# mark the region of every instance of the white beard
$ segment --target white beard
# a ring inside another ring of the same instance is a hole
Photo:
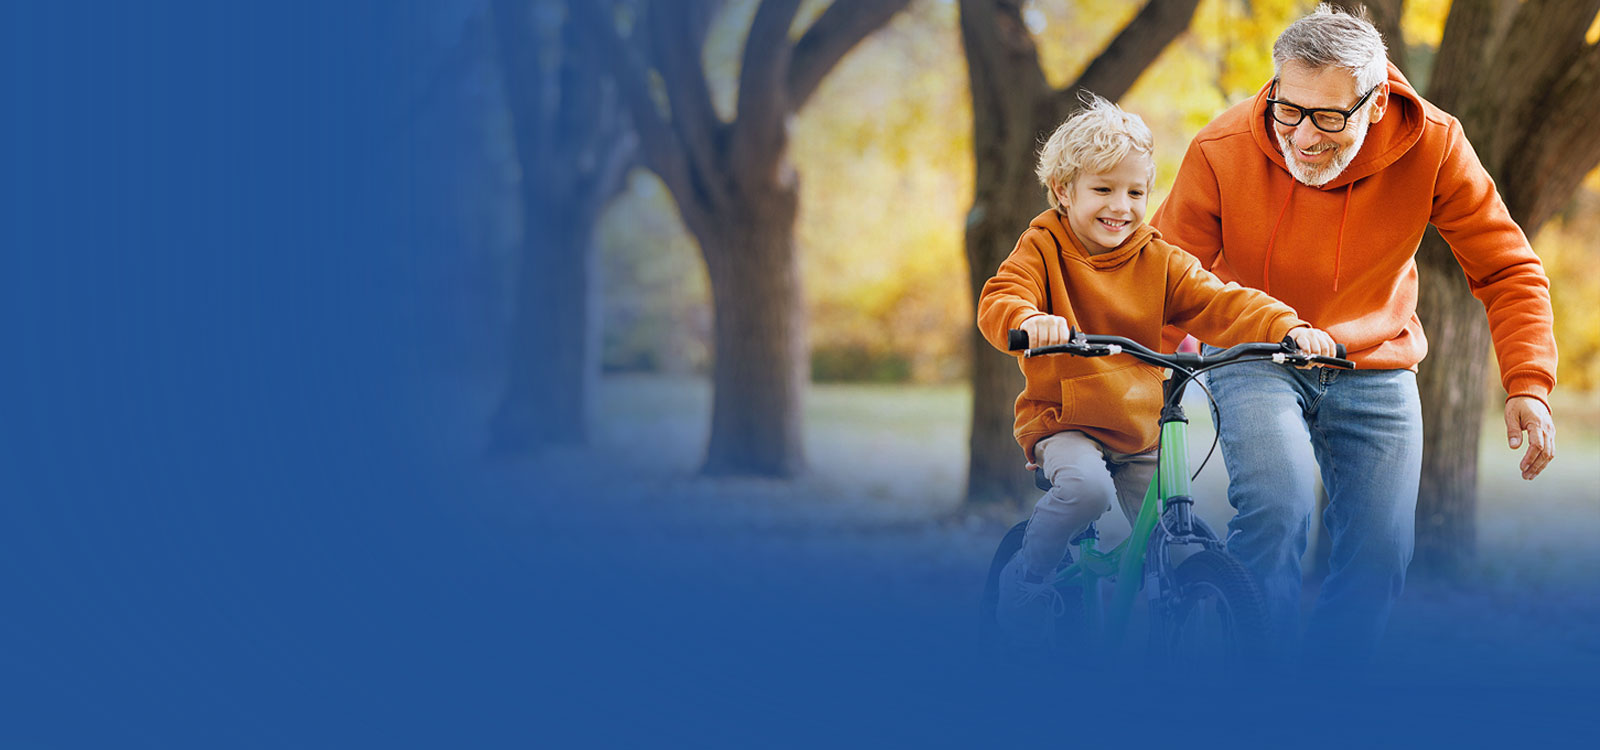
[[[1354,141],[1348,146],[1337,152],[1327,165],[1320,167],[1308,167],[1297,160],[1294,153],[1295,149],[1291,136],[1280,138],[1280,148],[1291,175],[1297,180],[1309,186],[1319,187],[1331,181],[1346,169],[1360,150],[1368,131],[1370,123],[1363,116],[1360,122],[1351,121],[1348,126],[1356,128]]]

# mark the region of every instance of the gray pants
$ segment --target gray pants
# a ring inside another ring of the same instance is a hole
[[[1137,515],[1157,465],[1157,453],[1125,454],[1112,451],[1081,432],[1067,431],[1047,437],[1036,444],[1034,454],[1054,487],[1040,498],[1030,519],[1021,553],[1028,572],[1042,576],[1054,570],[1065,554],[1070,540],[1109,509],[1114,496],[1131,524]]]

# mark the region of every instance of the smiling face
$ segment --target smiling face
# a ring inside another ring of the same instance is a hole
[[[1304,118],[1294,127],[1269,119],[1289,170],[1296,180],[1311,186],[1323,186],[1344,171],[1357,155],[1371,124],[1381,119],[1387,100],[1387,83],[1382,83],[1365,104],[1349,116],[1347,126],[1340,132],[1330,133],[1316,127],[1311,117]],[[1276,98],[1307,109],[1348,109],[1362,97],[1353,74],[1339,67],[1314,68],[1295,62],[1284,64],[1279,74]]]
[[[1106,172],[1079,174],[1070,186],[1056,188],[1056,196],[1069,226],[1087,251],[1093,255],[1111,251],[1127,239],[1144,220],[1152,171],[1151,156],[1145,152],[1133,151]]]

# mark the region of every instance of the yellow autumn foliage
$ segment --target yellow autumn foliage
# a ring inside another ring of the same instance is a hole
[[[919,0],[840,61],[792,125],[790,159],[800,177],[802,194],[798,233],[815,378],[952,382],[964,376],[973,319],[962,234],[973,182],[970,99],[954,1]],[[652,177],[640,173],[609,213],[602,233],[608,366],[702,371],[709,359],[709,294],[702,260],[676,218],[670,197]],[[1251,95],[1271,76],[1270,46],[1280,30],[1315,4],[1309,0],[1202,0],[1189,31],[1178,38],[1144,74],[1120,104],[1143,117],[1156,136],[1157,177],[1150,210],[1166,195],[1190,137],[1221,110]],[[1561,388],[1586,390],[1600,386],[1600,264],[1600,175],[1591,173],[1572,209],[1546,226],[1535,244],[1550,273],[1561,353]],[[1073,80],[1137,11],[1138,3],[1034,0],[1023,7],[1049,81],[1060,87]],[[730,0],[709,34],[703,60],[718,111],[732,117],[743,35],[756,5],[755,0]],[[1414,64],[1426,64],[1441,36],[1449,0],[1407,0],[1402,24]],[[795,35],[825,7],[822,0],[806,0]]]
[[[1551,298],[1555,316],[1555,332],[1560,355],[1557,375],[1559,388],[1564,391],[1591,391],[1600,386],[1600,311],[1595,306],[1600,297],[1600,245],[1595,238],[1600,237],[1600,168],[1589,175],[1569,210],[1546,223],[1532,243],[1551,280]]]

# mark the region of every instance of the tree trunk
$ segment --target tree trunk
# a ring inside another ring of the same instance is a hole
[[[523,200],[524,225],[515,290],[507,384],[500,404],[491,421],[490,451],[500,454],[524,454],[548,445],[587,443],[591,385],[598,373],[597,326],[593,240],[596,222],[607,195],[571,195],[559,200],[540,200],[527,191]]]
[[[1014,402],[1024,385],[1024,379],[1014,357],[996,351],[974,327],[969,336],[972,364],[972,420],[969,438],[969,464],[966,498],[970,503],[990,503],[1019,500],[1034,492],[1032,477],[1024,469],[1025,459],[1013,435],[1015,417]],[[1030,191],[1030,195],[1007,201],[975,202],[967,230],[967,255],[972,287],[979,291],[1005,258],[1020,232],[1042,207],[1040,196]],[[1003,186],[995,185],[988,195],[994,195]],[[1006,248],[1006,253],[995,253],[996,248]],[[1014,179],[1011,184],[1028,184]]]
[[[788,156],[788,124],[828,73],[849,50],[902,9],[909,0],[840,0],[829,4],[796,41],[791,33],[801,0],[761,0],[751,21],[740,66],[734,121],[724,123],[713,106],[701,59],[706,34],[718,2],[651,3],[631,40],[624,40],[602,4],[580,3],[571,6],[578,21],[601,46],[619,80],[641,138],[646,162],[673,194],[686,227],[698,239],[706,262],[715,306],[712,426],[704,474],[792,477],[804,468],[801,396],[808,381],[804,306],[794,235],[799,193]]]
[[[1426,576],[1447,576],[1462,569],[1476,553],[1477,468],[1484,392],[1484,368],[1489,342],[1483,306],[1471,296],[1463,274],[1446,241],[1430,226],[1416,254],[1419,280],[1417,314],[1428,339],[1428,357],[1418,365],[1418,389],[1422,406],[1424,446],[1416,516],[1416,547],[1413,569]],[[1483,59],[1476,56],[1492,43],[1496,18],[1500,15],[1489,2],[1464,2],[1453,8],[1430,81],[1429,97],[1438,107],[1457,113],[1477,149],[1484,147],[1486,125],[1473,115],[1483,110],[1484,91],[1471,83]]]
[[[1495,180],[1511,214],[1531,241],[1556,207],[1568,201],[1584,175],[1600,162],[1600,136],[1590,124],[1600,113],[1600,48],[1584,43],[1583,35],[1600,7],[1600,0],[1568,3],[1460,0],[1452,4],[1428,92],[1429,100],[1459,118],[1486,170]],[[1425,446],[1418,500],[1415,569],[1424,574],[1446,577],[1460,573],[1476,552],[1477,473],[1490,339],[1483,305],[1471,295],[1461,269],[1443,238],[1431,227],[1418,250],[1419,295],[1417,312],[1429,341],[1429,355],[1419,366],[1418,384],[1422,405]]]
[[[1187,28],[1199,0],[1150,0],[1074,83],[1061,90],[1052,89],[1040,67],[1034,42],[1022,20],[1020,0],[961,0],[960,23],[973,104],[975,169],[974,203],[967,217],[965,244],[972,298],[977,301],[983,286],[1015,246],[1018,238],[1048,202],[1033,173],[1038,146],[1064,118],[1076,111],[1078,90],[1086,89],[1113,101],[1120,99],[1171,40]],[[1020,500],[1034,495],[1031,477],[1023,468],[1024,458],[1013,436],[1014,402],[1024,383],[1013,357],[994,350],[974,329],[969,337],[972,355],[973,400],[966,499],[970,504]]]
[[[965,248],[973,300],[977,299],[985,282],[997,270],[1033,217],[1047,206],[1041,189],[1037,189],[1031,163],[1050,98],[1054,95],[1038,63],[1036,49],[1015,3],[965,2],[961,5],[961,31],[967,57],[974,112],[975,198],[967,217]],[[969,332],[972,367],[972,408],[966,500],[970,503],[1017,501],[1033,492],[1031,479],[1022,467],[1025,460],[1013,435],[1014,401],[1024,385],[1023,377],[1013,357],[996,351],[973,327]]]
[[[491,7],[496,52],[520,170],[520,204],[523,217],[505,391],[489,425],[489,453],[505,455],[530,453],[548,445],[586,443],[591,385],[598,371],[598,322],[593,238],[597,221],[606,203],[621,190],[627,170],[635,159],[636,142],[612,81],[605,75],[601,49],[569,23],[553,25],[529,3],[496,0]],[[553,64],[540,51],[552,47],[560,54]]]
[[[1419,272],[1418,318],[1422,321],[1429,344],[1429,354],[1418,370],[1418,386],[1423,409],[1424,456],[1418,497],[1416,567],[1423,574],[1446,574],[1459,570],[1475,556],[1478,460],[1490,339],[1483,307],[1469,292],[1467,282],[1444,239],[1430,227],[1418,252]]]
[[[712,220],[716,230],[699,238],[705,253],[714,304],[714,346],[712,427],[703,472],[709,475],[751,474],[786,478],[795,476],[805,467],[801,413],[806,373],[806,315],[794,235],[798,191],[791,186],[774,195],[763,196],[762,207],[744,206]]]

